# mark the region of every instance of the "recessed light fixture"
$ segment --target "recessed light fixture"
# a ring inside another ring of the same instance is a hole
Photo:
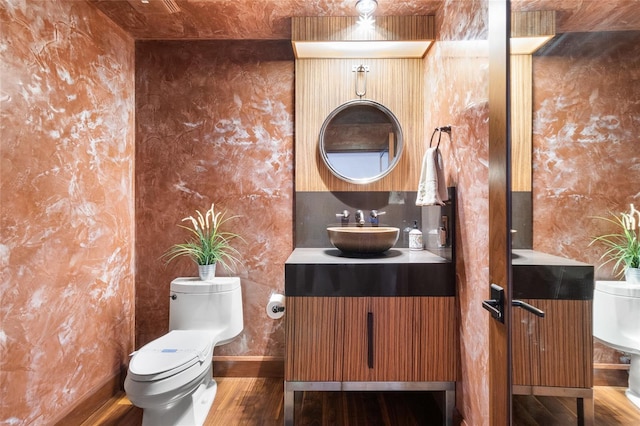
[[[357,0],[355,5],[356,9],[362,18],[362,16],[368,17],[366,16],[371,16],[376,9],[378,4],[376,0]]]
[[[377,7],[377,0],[357,0],[355,7],[359,14],[358,25],[362,28],[370,29],[375,25],[375,20],[372,16]]]

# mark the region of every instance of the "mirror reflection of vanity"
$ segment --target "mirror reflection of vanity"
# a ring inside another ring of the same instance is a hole
[[[512,10],[528,10],[533,7],[557,8],[557,36],[531,56],[530,89],[530,119],[529,123],[531,140],[529,172],[531,177],[530,188],[518,188],[513,194],[513,223],[519,237],[514,246],[584,263],[598,266],[602,250],[589,245],[592,238],[605,230],[590,217],[606,215],[610,210],[622,210],[633,202],[639,203],[636,182],[640,182],[640,145],[638,141],[640,118],[638,71],[640,67],[640,17],[630,1],[590,2],[568,1],[558,5],[527,0],[512,0]],[[585,357],[579,359],[580,351],[566,357],[582,368],[584,384],[597,383],[598,363],[609,364],[608,368],[619,363],[621,355],[597,342],[592,347],[591,312],[588,303],[572,330],[572,336],[584,340]],[[525,316],[514,321],[522,330],[514,327],[513,344],[531,334],[532,320]],[[595,268],[595,279],[612,278],[610,268]],[[575,300],[564,300],[580,313],[580,303]],[[513,259],[514,269],[523,262],[522,257]],[[553,375],[553,379],[568,374],[564,370]],[[537,341],[531,345],[545,344],[549,351],[548,342]],[[515,174],[519,171],[516,161],[512,161]],[[512,84],[517,84],[516,77],[512,73]],[[535,322],[539,327],[546,318]],[[514,349],[514,365],[518,355]],[[514,287],[518,284],[514,273]],[[541,306],[546,311],[552,310]]]
[[[403,139],[402,130],[396,117],[387,107],[375,101],[359,99],[342,104],[327,116],[320,132],[319,143],[320,153],[327,167],[339,178],[347,182],[362,184],[373,182],[389,174],[398,162],[403,150]]]

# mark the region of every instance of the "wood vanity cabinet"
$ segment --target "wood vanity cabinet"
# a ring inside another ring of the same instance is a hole
[[[576,398],[577,424],[587,426],[594,425],[592,308],[593,304],[594,269],[592,265],[528,249],[514,250],[513,267],[513,297],[540,309],[545,313],[543,319],[521,308],[512,307],[512,391],[517,395],[561,396]]]
[[[395,382],[423,382],[427,381],[452,382],[456,380],[455,297],[292,297],[287,299],[287,340],[285,381]]]
[[[457,360],[456,294],[453,261],[432,252],[395,249],[385,255],[370,257],[343,256],[336,250],[321,248],[296,248],[285,264],[285,342],[284,424],[295,425],[295,392],[318,391],[416,391],[439,392],[443,394],[443,425],[453,425]]]

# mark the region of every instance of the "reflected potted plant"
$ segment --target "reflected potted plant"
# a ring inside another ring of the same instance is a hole
[[[190,216],[183,218],[181,222],[189,222],[191,226],[177,225],[189,231],[190,237],[185,243],[175,244],[164,253],[163,257],[168,263],[179,257],[186,256],[198,265],[200,279],[206,281],[214,278],[217,264],[221,264],[227,271],[232,271],[239,263],[239,251],[230,244],[235,239],[243,239],[238,234],[221,230],[222,226],[230,220],[239,217],[235,216],[227,217],[224,211],[215,212],[214,204],[203,214],[196,209],[196,217]]]
[[[636,210],[633,204],[631,204],[629,213],[623,212],[617,215],[611,212],[611,217],[599,217],[597,218],[614,224],[619,231],[595,237],[590,244],[600,243],[604,245],[606,250],[599,260],[607,259],[600,267],[614,261],[613,270],[619,278],[623,273],[627,282],[633,284],[640,284],[640,211]]]

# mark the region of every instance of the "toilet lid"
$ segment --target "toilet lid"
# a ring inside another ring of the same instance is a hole
[[[624,281],[596,281],[596,290],[615,295],[636,298],[640,298],[640,285],[636,284],[630,284]]]
[[[192,294],[219,293],[232,291],[240,287],[240,277],[216,277],[209,281],[203,281],[196,277],[180,277],[173,280],[170,285],[171,292]]]
[[[149,343],[134,353],[129,365],[129,373],[133,375],[136,380],[143,381],[157,380],[172,376],[191,367],[193,364],[211,362],[211,357],[213,345],[213,339],[209,332],[201,330],[175,330]]]

